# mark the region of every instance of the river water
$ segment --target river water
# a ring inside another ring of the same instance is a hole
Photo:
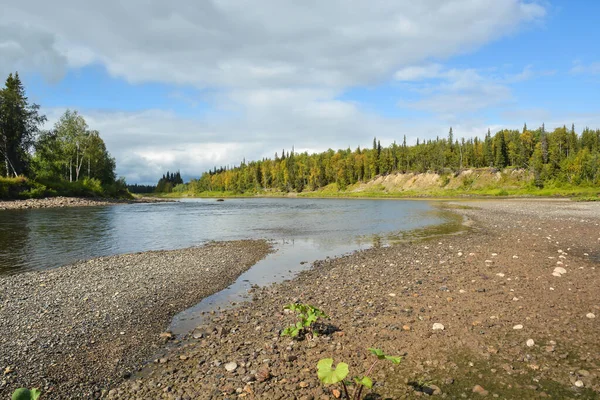
[[[249,199],[227,199],[223,203],[211,199],[187,199],[171,203],[138,204],[98,207],[0,211],[0,276],[55,267],[95,257],[152,250],[185,248],[215,241],[260,238],[271,240],[276,251],[254,266],[227,289],[205,299],[197,305],[175,317],[171,329],[176,333],[186,332],[196,324],[202,313],[244,300],[252,284],[261,286],[291,278],[300,271],[309,267],[312,261],[340,255],[356,250],[382,245],[403,234],[445,222],[444,215],[428,201],[386,200],[253,198]]]

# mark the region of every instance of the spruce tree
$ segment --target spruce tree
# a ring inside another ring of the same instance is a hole
[[[39,106],[28,102],[23,85],[18,74],[11,73],[6,80],[5,86],[0,92],[0,155],[4,162],[3,175],[10,176],[27,175],[31,149],[40,126],[46,121],[46,116],[38,114]]]
[[[499,131],[496,135],[496,155],[495,164],[496,168],[501,169],[505,168],[508,164],[508,151],[503,131]]]

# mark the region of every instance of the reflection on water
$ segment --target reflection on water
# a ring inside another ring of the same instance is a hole
[[[101,207],[7,211],[0,212],[0,274],[9,274],[54,267],[94,257],[151,250],[182,248],[202,244],[212,240],[232,240],[250,238],[261,238],[293,243],[299,254],[321,258],[364,247],[381,245],[381,235],[401,233],[442,222],[440,215],[431,212],[432,206],[426,201],[414,201],[328,199],[227,199],[224,203],[210,199],[191,199],[173,203],[141,204]],[[294,251],[280,249],[281,257]]]

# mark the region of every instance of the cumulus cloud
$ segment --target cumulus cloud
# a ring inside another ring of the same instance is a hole
[[[521,0],[434,0],[425,2],[376,0],[367,2],[268,0],[255,1],[241,0],[172,1],[142,0],[87,2],[72,0],[9,0],[0,13],[0,28],[31,33],[27,35],[0,36],[0,64],[9,69],[27,67],[51,77],[60,77],[66,68],[102,65],[109,74],[133,84],[155,82],[186,88],[193,87],[207,93],[210,110],[200,118],[183,117],[170,111],[152,110],[133,112],[98,110],[82,110],[90,126],[100,131],[117,160],[119,171],[131,181],[147,181],[160,170],[178,168],[198,174],[209,167],[269,155],[283,146],[320,150],[358,145],[375,136],[386,140],[399,137],[404,129],[434,130],[435,123],[417,128],[412,121],[388,118],[366,111],[354,102],[338,100],[346,88],[384,83],[395,78],[408,82],[432,76],[441,79],[441,86],[410,106],[445,113],[454,112],[457,103],[462,108],[474,108],[489,94],[500,100],[510,99],[510,94],[500,83],[488,82],[476,70],[446,71],[441,65],[428,62],[469,52],[544,17],[546,9],[538,3]],[[474,95],[460,99],[454,95],[460,92]],[[170,96],[179,97],[182,93],[174,89]]]
[[[479,0],[413,2],[408,0],[355,2],[350,5],[344,0],[298,2],[277,0],[248,1],[230,0],[182,0],[171,2],[141,0],[90,2],[71,0],[43,1],[29,0],[9,1],[9,7],[3,7],[0,25],[15,24],[22,20],[53,34],[60,40],[58,46],[72,67],[101,62],[113,75],[135,82],[151,81],[206,86],[247,87],[284,86],[289,87],[323,85],[330,87],[366,84],[386,79],[395,69],[432,57],[446,57],[467,51],[513,31],[522,23],[543,17],[545,10],[540,5],[516,0],[487,1]]]
[[[30,25],[23,25],[13,23],[5,25],[0,24],[0,76],[5,77],[10,73],[16,71],[27,72],[32,71],[37,72],[41,72],[44,77],[50,81],[54,82],[62,78],[67,69],[67,58],[56,49],[56,38],[54,34],[37,28]]]

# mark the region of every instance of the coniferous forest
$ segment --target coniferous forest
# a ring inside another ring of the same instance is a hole
[[[414,145],[407,145],[405,135],[402,141],[383,148],[377,139],[373,140],[372,148],[364,149],[329,150],[318,154],[297,153],[293,151],[275,154],[274,158],[242,163],[235,167],[214,168],[186,185],[175,186],[175,191],[188,191],[194,193],[228,191],[238,193],[253,192],[269,189],[285,192],[313,191],[334,183],[342,190],[355,183],[368,181],[380,175],[402,172],[450,174],[471,168],[491,168],[502,170],[509,167],[531,172],[533,186],[541,188],[550,183],[563,183],[575,186],[600,185],[600,130],[585,129],[578,134],[573,125],[560,127],[548,132],[544,125],[530,130],[525,123],[523,130],[501,130],[492,135],[489,129],[484,138],[456,139],[451,127],[447,137],[430,140],[417,140]]]

